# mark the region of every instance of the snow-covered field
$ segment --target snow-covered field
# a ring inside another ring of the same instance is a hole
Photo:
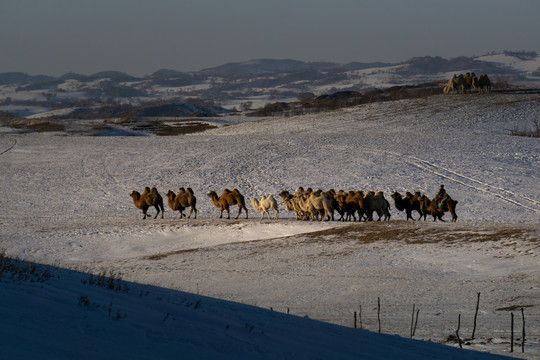
[[[153,289],[156,299],[143,305],[160,320],[144,334],[134,332],[141,345],[135,354],[151,354],[152,338],[167,351],[185,350],[188,355],[204,350],[204,358],[234,353],[256,358],[294,357],[301,350],[304,356],[329,358],[342,351],[343,359],[369,353],[375,358],[390,358],[401,350],[404,358],[433,358],[436,351],[419,343],[308,321],[302,316],[352,328],[354,312],[361,313],[363,328],[378,332],[377,299],[381,298],[381,332],[409,337],[412,306],[420,310],[415,338],[458,346],[444,339],[455,333],[460,313],[462,338],[471,336],[477,295],[481,293],[476,336],[463,347],[510,356],[510,311],[515,313],[516,348],[521,342],[521,307],[525,315],[527,335],[524,357],[540,358],[540,269],[539,252],[540,212],[540,139],[510,136],[512,129],[531,130],[540,116],[540,95],[491,94],[486,96],[442,96],[366,105],[322,114],[237,122],[201,133],[175,137],[113,137],[67,136],[57,133],[22,133],[0,128],[0,197],[2,204],[0,246],[8,256],[96,274],[109,270],[126,280],[190,293],[168,293],[163,289]],[[389,201],[391,192],[419,191],[433,197],[442,183],[457,203],[458,223],[405,222],[405,214],[392,207],[392,221],[379,223],[300,222],[287,212],[277,194],[283,189],[294,191],[299,186],[327,189],[384,191]],[[142,310],[138,305],[121,305],[112,333],[96,331],[96,316],[107,311],[108,299],[101,293],[90,307],[79,297],[91,287],[80,285],[69,304],[79,309],[76,316],[70,313],[50,331],[68,328],[71,336],[65,338],[65,348],[58,344],[50,351],[59,357],[95,351],[99,343],[123,346],[122,322],[132,322]],[[0,296],[0,317],[11,322],[3,326],[0,338],[17,344],[27,338],[37,348],[51,337],[42,323],[55,323],[43,313],[55,307],[37,302],[38,315],[20,315],[16,304],[29,305],[25,294],[33,294],[41,285],[12,283],[3,278],[1,285],[11,296]],[[164,197],[168,189],[191,186],[198,198],[198,219],[180,219],[166,206],[165,219],[144,219],[129,197],[132,190],[142,191],[145,186],[155,186]],[[270,193],[280,200],[280,220],[260,220],[249,203],[250,219],[224,220],[205,194],[211,189],[220,193],[224,188],[237,188],[249,199]],[[199,313],[168,309],[179,300],[162,300],[168,296],[193,305],[200,299],[209,307],[203,318],[192,320]],[[70,352],[78,331],[91,336],[94,345]],[[216,302],[205,296],[276,310],[272,313],[247,307],[243,316],[233,304]],[[224,331],[233,317],[247,327],[246,335]],[[258,319],[254,328],[268,334],[278,331],[280,337],[255,338],[248,317]],[[291,339],[299,332],[305,333],[312,350],[305,350]],[[443,351],[439,358],[472,357],[472,353]],[[170,314],[186,319],[187,331],[178,319],[174,329],[166,320]],[[210,325],[204,317],[221,315],[226,319]],[[331,342],[336,348],[319,340],[328,336],[341,338]],[[130,304],[117,294],[111,304]],[[209,329],[213,340],[204,340],[205,329]],[[75,275],[61,275],[49,285]],[[359,351],[350,342],[367,344]],[[113,335],[120,337],[116,344],[108,337]],[[277,314],[288,312],[301,318]],[[183,340],[168,341],[179,335]]]

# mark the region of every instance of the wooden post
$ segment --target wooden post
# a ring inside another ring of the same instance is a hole
[[[413,336],[414,317],[415,315],[415,304],[413,304],[412,316],[410,330],[410,338],[414,337]]]
[[[514,315],[515,314],[511,313],[511,348],[510,352],[513,352],[514,338]]]
[[[459,347],[462,348],[462,342],[459,336],[460,325],[461,321],[461,314],[459,314],[458,317],[458,324],[456,332],[456,336],[458,341]]]
[[[522,317],[522,353],[524,353],[525,339],[525,323],[524,312],[524,308],[521,309]]]
[[[378,318],[378,332],[381,333],[381,329],[380,312],[380,297],[378,297],[378,316],[377,314]]]
[[[291,313],[290,312],[289,306],[287,309],[287,314]]]
[[[354,315],[354,328],[357,328],[357,314],[355,310]]]
[[[362,307],[360,304],[359,309],[359,318],[360,328],[363,328],[362,319]]]
[[[479,309],[480,294],[482,293],[478,292],[477,295],[477,302],[475,314],[474,319],[474,324],[471,339],[475,340],[475,332],[477,324],[477,317]]]
[[[416,329],[417,327],[418,319],[419,311],[421,310],[417,309],[416,318],[414,327],[412,335],[413,337],[415,334]]]

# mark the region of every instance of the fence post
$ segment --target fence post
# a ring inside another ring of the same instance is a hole
[[[419,311],[421,310],[417,309],[416,316],[415,324],[414,327],[412,335],[414,336],[416,331],[418,321]]]
[[[456,331],[456,335],[458,342],[459,347],[462,348],[462,342],[459,336],[460,325],[461,321],[461,314],[459,314],[458,317],[458,325]]]
[[[415,304],[413,304],[412,315],[410,330],[410,338],[414,337],[413,336],[414,317],[415,315]]]
[[[512,311],[511,316],[511,348],[510,352],[513,352],[514,338],[514,315]]]
[[[377,313],[378,321],[378,332],[381,333],[381,329],[380,312],[380,297],[378,297],[378,315]]]
[[[474,324],[471,339],[475,340],[475,333],[477,322],[477,317],[479,309],[480,294],[482,293],[478,292],[477,295],[477,302],[475,314],[474,319]]]
[[[522,318],[522,353],[524,353],[525,339],[525,321],[524,312],[524,308],[521,308]]]
[[[362,307],[360,304],[359,309],[359,318],[360,328],[363,328],[362,319]]]

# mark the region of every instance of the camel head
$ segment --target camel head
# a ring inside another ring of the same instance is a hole
[[[251,201],[253,206],[256,211],[260,211],[259,208],[260,210],[259,202],[257,198],[252,198]]]

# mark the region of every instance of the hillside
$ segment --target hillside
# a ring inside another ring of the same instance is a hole
[[[148,116],[148,107],[153,109],[150,116],[167,117],[187,117],[197,113],[213,116],[222,115],[231,111],[252,111],[260,109],[269,103],[290,102],[342,92],[358,92],[363,93],[395,87],[428,85],[439,86],[453,74],[471,72],[488,74],[494,83],[494,88],[540,88],[540,56],[533,52],[506,52],[476,57],[460,57],[449,59],[427,56],[414,58],[398,64],[356,62],[345,64],[264,59],[225,64],[214,68],[186,73],[173,70],[162,69],[140,79],[118,71],[107,71],[89,75],[69,73],[57,78],[42,75],[32,76],[22,73],[0,73],[0,117],[4,119],[18,117],[77,119],[119,118],[129,115]]]
[[[6,209],[0,215],[0,252],[8,257],[61,268],[48,270],[53,276],[40,283],[41,268],[21,277],[1,277],[0,315],[4,322],[0,341],[13,357],[37,357],[37,350],[47,351],[51,358],[141,356],[197,353],[202,358],[219,358],[223,353],[252,358],[338,357],[397,358],[491,358],[493,354],[540,359],[539,217],[540,211],[540,144],[537,138],[512,135],[513,129],[531,130],[540,117],[540,93],[514,93],[448,96],[440,95],[364,104],[312,114],[258,118],[244,116],[205,118],[211,129],[179,136],[160,137],[141,129],[138,136],[122,136],[106,131],[86,137],[75,131],[30,131],[0,126],[0,197]],[[382,191],[390,204],[391,221],[363,222],[337,221],[299,221],[278,196],[281,190],[295,191],[299,186],[320,189]],[[418,191],[432,199],[442,183],[457,202],[457,222],[406,221],[405,213],[397,209],[390,194]],[[164,218],[142,220],[142,212],[135,207],[130,196],[133,190],[142,191],[145,186],[156,187],[164,197],[167,191],[190,186],[197,198],[198,218],[182,219],[165,205]],[[212,189],[220,193],[226,188],[241,190],[247,201],[249,218],[223,219],[206,194]],[[261,220],[249,200],[271,193],[279,201],[279,220]],[[127,293],[93,286],[100,274],[121,278],[131,290]],[[419,310],[418,328],[410,341],[412,306]],[[455,335],[459,317],[464,349],[487,353],[461,352]],[[472,338],[477,293],[481,293],[476,335]],[[510,353],[511,345],[510,314],[515,315],[514,353]],[[518,352],[523,344],[521,309],[526,323],[525,353]],[[355,311],[362,331],[353,328]],[[64,124],[74,130],[80,122]]]

